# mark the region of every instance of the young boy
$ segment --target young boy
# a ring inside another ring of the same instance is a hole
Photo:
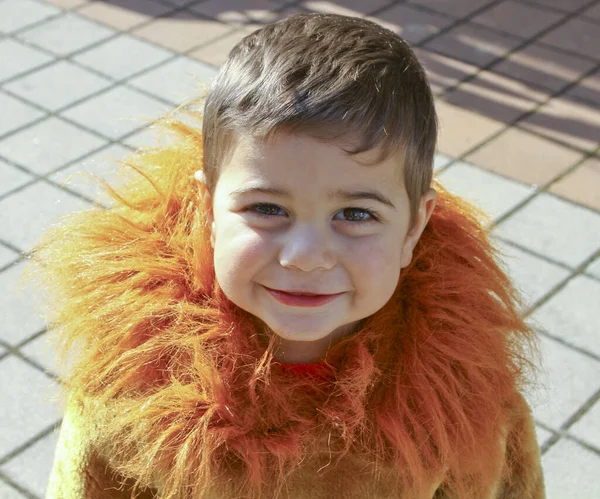
[[[515,292],[493,259],[493,250],[472,208],[431,184],[437,125],[433,99],[424,71],[404,40],[370,21],[341,16],[305,14],[292,17],[247,36],[232,51],[206,99],[202,133],[177,121],[169,123],[181,139],[172,147],[145,153],[130,164],[140,178],[114,197],[121,202],[109,210],[81,213],[47,236],[37,252],[59,300],[54,321],[65,351],[78,349],[79,361],[65,384],[70,397],[49,486],[49,498],[114,498],[118,497],[195,498],[540,498],[545,495],[531,414],[519,391],[525,379],[531,332],[518,315]]]

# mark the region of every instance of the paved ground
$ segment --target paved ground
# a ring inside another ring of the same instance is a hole
[[[441,180],[452,189],[481,204],[494,218],[494,230],[507,252],[507,268],[529,301],[528,315],[539,324],[545,364],[545,390],[531,395],[541,444],[549,498],[600,498],[600,232],[600,0],[370,0],[282,2],[271,0],[108,0],[0,0],[0,321],[0,499],[43,497],[57,436],[55,429],[61,418],[59,405],[48,400],[56,392],[55,373],[59,370],[45,341],[44,322],[35,315],[30,290],[16,293],[24,263],[20,256],[59,215],[91,205],[97,193],[73,172],[82,170],[110,175],[111,161],[152,140],[154,135],[143,130],[145,122],[192,95],[201,83],[208,83],[234,42],[261,24],[302,10],[327,11],[369,16],[397,31],[414,44],[429,70],[437,95],[442,132],[436,166]]]

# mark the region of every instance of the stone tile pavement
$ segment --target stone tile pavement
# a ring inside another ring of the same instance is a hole
[[[62,412],[55,400],[57,366],[46,340],[45,323],[35,312],[35,289],[18,289],[25,255],[41,232],[62,215],[91,205],[98,190],[74,172],[83,171],[111,177],[115,160],[155,139],[146,124],[208,84],[231,47],[242,37],[261,25],[300,11],[334,12],[366,16],[400,33],[414,45],[428,69],[436,93],[442,130],[435,169],[444,185],[481,205],[493,217],[492,230],[505,252],[505,266],[528,301],[524,312],[540,329],[544,366],[544,389],[528,395],[535,411],[549,498],[600,498],[600,153],[600,0],[363,0],[331,1],[221,0],[0,0],[0,401],[0,499],[43,498]]]

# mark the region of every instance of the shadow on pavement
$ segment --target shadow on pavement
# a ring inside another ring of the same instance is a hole
[[[585,41],[590,37],[579,34],[582,25],[589,30],[595,29],[596,35],[589,43],[600,44],[600,19],[586,14],[587,7],[595,4],[594,0],[579,0],[567,3],[555,1],[546,2],[550,7],[543,10],[551,19],[547,26],[532,33],[528,31],[531,20],[515,19],[516,27],[522,24],[529,37],[517,36],[513,27],[508,28],[512,34],[478,24],[480,15],[499,3],[491,0],[426,0],[414,3],[391,4],[385,1],[355,0],[332,2],[277,2],[272,0],[230,1],[210,0],[198,3],[175,2],[152,0],[102,0],[107,4],[141,13],[150,17],[168,17],[187,23],[206,18],[251,29],[286,17],[293,7],[293,12],[303,11],[334,12],[367,17],[395,31],[411,43],[428,71],[434,91],[441,100],[507,124],[514,125],[586,151],[596,151],[600,135],[600,59]],[[539,39],[559,27],[570,44],[548,43]],[[533,8],[542,9],[538,3]]]

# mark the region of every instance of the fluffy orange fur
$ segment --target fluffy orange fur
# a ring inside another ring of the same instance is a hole
[[[115,207],[73,214],[65,223],[49,232],[35,253],[52,296],[53,324],[63,357],[78,359],[65,382],[66,391],[97,401],[97,409],[109,412],[101,430],[116,470],[128,477],[134,477],[142,487],[160,484],[161,498],[198,497],[222,481],[235,484],[237,492],[258,498],[266,487],[281,491],[287,477],[327,443],[333,465],[347,453],[360,453],[372,462],[397,470],[399,485],[408,497],[420,497],[436,476],[450,496],[475,497],[492,484],[503,466],[502,432],[529,369],[533,334],[518,315],[518,296],[494,259],[495,252],[482,225],[479,212],[438,186],[439,201],[409,267],[404,269],[393,297],[384,308],[364,321],[360,330],[331,349],[325,361],[303,368],[274,363],[271,346],[260,340],[256,320],[227,300],[215,280],[207,229],[193,175],[202,165],[201,135],[193,128],[174,120],[168,124],[178,137],[175,145],[135,156],[127,163],[136,177],[114,195]]]

